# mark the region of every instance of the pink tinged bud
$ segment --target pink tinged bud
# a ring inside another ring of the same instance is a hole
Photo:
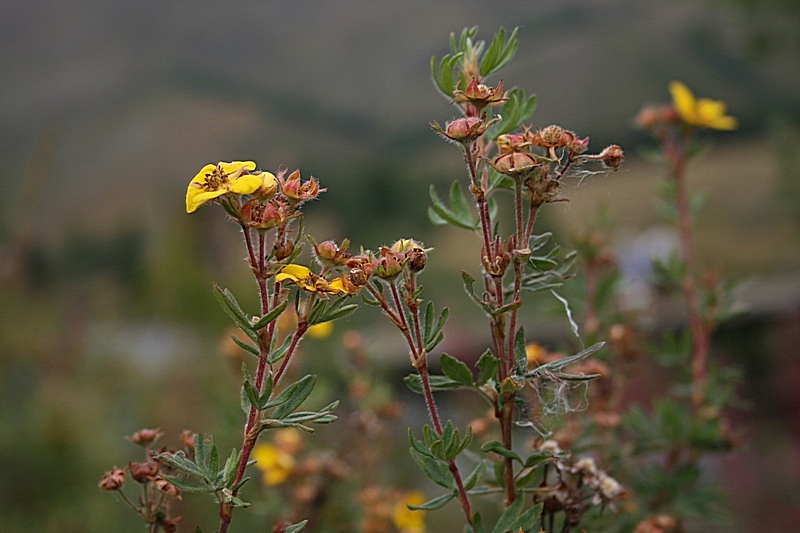
[[[245,224],[249,226],[261,229],[268,229],[279,226],[286,220],[286,207],[275,199],[265,202],[256,198],[251,198],[242,206],[241,213]]]
[[[448,138],[457,142],[463,143],[472,142],[481,136],[487,130],[487,124],[481,119],[477,117],[466,117],[451,121],[446,123],[446,127],[443,134]]]
[[[291,173],[288,177],[284,179],[285,171],[279,172],[277,179],[280,185],[281,191],[288,199],[292,205],[304,202],[315,198],[322,192],[326,190],[319,187],[319,183],[314,177],[310,177],[308,181],[302,183],[299,169]]]
[[[514,152],[527,151],[530,144],[523,134],[503,134],[498,137],[496,141],[496,145],[500,154],[508,154]]]
[[[114,467],[111,471],[106,471],[99,484],[100,489],[106,491],[113,491],[120,490],[125,480],[125,470]]]
[[[128,467],[132,478],[139,483],[145,483],[153,479],[158,475],[159,467],[157,463],[153,461],[146,461],[144,462],[129,462]]]
[[[380,251],[380,255],[373,267],[373,273],[383,279],[390,280],[392,279],[402,272],[404,264],[404,255],[385,247],[381,247]]]
[[[511,176],[529,175],[536,168],[537,162],[534,156],[525,152],[514,152],[498,156],[490,165],[499,173]]]
[[[129,437],[125,437],[126,439],[135,444],[143,446],[148,446],[160,438],[163,434],[158,427],[157,429],[141,429]]]

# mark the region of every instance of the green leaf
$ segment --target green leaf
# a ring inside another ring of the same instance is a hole
[[[522,460],[517,453],[502,446],[501,442],[495,441],[490,441],[485,443],[481,447],[481,451],[484,453],[493,452],[503,457],[510,458],[522,464]]]
[[[249,344],[238,339],[235,335],[230,335],[231,338],[237,346],[250,353],[257,357],[261,356],[260,355],[259,350],[255,347]]]
[[[426,307],[424,331],[424,348],[426,352],[431,352],[441,341],[444,337],[442,330],[449,316],[449,310],[446,306],[442,311],[434,328],[433,321],[435,314],[435,309],[433,303],[429,301]]]
[[[515,54],[518,47],[518,42],[517,38],[518,28],[515,28],[506,42],[505,29],[501,28],[494,37],[492,43],[483,56],[480,65],[480,76],[484,78],[498,71],[511,61]]]
[[[173,454],[165,453],[156,454],[155,457],[158,460],[179,471],[197,476],[197,477],[204,478],[204,474],[198,465],[188,459],[183,451],[179,451]]]
[[[274,308],[255,322],[252,326],[252,329],[256,331],[264,327],[268,324],[274,320],[284,311],[288,304],[288,301],[284,301],[283,303]]]
[[[464,209],[463,207],[466,203],[458,181],[454,181],[450,189],[450,197],[452,202],[453,198],[460,197],[460,201],[456,201],[457,206],[451,206],[459,211],[454,211],[447,207],[438,196],[432,183],[429,189],[429,194],[433,205],[431,207],[438,216],[449,224],[469,230],[475,230],[477,223],[473,220],[468,208]]]
[[[444,375],[464,386],[472,386],[473,382],[471,372],[465,363],[445,353],[443,353],[440,358],[441,369]]]
[[[429,375],[429,385],[433,391],[451,390],[464,386],[460,383],[448,377],[440,375]],[[422,394],[423,392],[423,388],[420,376],[417,373],[406,376],[404,379],[405,384],[414,392]]]
[[[308,522],[308,520],[302,520],[304,521],[289,526],[282,530],[286,533],[296,533],[302,530]]]
[[[525,336],[523,327],[518,328],[514,338],[514,357],[517,368],[517,372],[520,374],[524,374],[527,369],[527,356],[525,342]]]
[[[198,433],[194,438],[195,458],[195,462],[203,472],[203,476],[209,483],[213,483],[216,477],[218,469],[218,453],[211,434]]]
[[[267,357],[267,361],[269,364],[273,364],[284,358],[288,350],[291,345],[293,336],[288,334],[282,343],[278,348],[271,351]]]
[[[416,510],[431,511],[440,509],[456,497],[456,494],[453,492],[432,499],[418,506],[409,504],[407,504],[407,507],[412,510]]]
[[[164,475],[162,473],[162,477],[167,481],[183,492],[196,493],[213,493],[217,489],[204,482],[198,483],[180,478],[176,476]]]
[[[223,486],[229,488],[233,484],[239,460],[239,455],[234,447],[229,457],[226,461],[223,471]]]
[[[536,106],[536,96],[534,95],[527,97],[523,89],[515,87],[508,92],[508,100],[502,105],[497,113],[503,119],[498,123],[493,124],[487,129],[486,134],[490,139],[495,139],[501,135],[520,129],[523,123],[529,121],[533,114]],[[513,184],[513,180],[508,179],[508,184]],[[496,180],[502,175],[497,174]]]
[[[476,364],[479,371],[478,378],[475,384],[480,387],[486,383],[495,376],[500,364],[500,360],[492,355],[491,351],[487,349],[478,360]]]
[[[504,511],[493,528],[492,533],[507,533],[511,531],[520,514],[525,498],[521,497],[517,497]]]
[[[350,315],[358,308],[358,304],[351,304],[345,305],[346,298],[342,297],[332,302],[321,300],[314,305],[308,319],[309,326],[334,320]]]
[[[246,395],[249,405],[255,407],[260,410],[261,404],[259,400],[259,396],[258,392],[249,380],[245,380],[242,387],[245,395]]]
[[[307,375],[298,381],[290,385],[275,398],[264,407],[268,407],[277,406],[271,416],[276,419],[281,420],[293,412],[304,402],[313,390],[316,381],[316,377],[312,375]]]
[[[485,472],[486,466],[486,461],[480,461],[473,471],[468,474],[464,481],[464,488],[468,491],[472,489],[483,476]]]
[[[215,297],[225,312],[250,339],[254,342],[258,343],[258,335],[253,329],[251,324],[246,314],[241,308],[233,295],[229,290],[220,288],[218,285],[214,284],[214,293]]]
[[[435,483],[449,490],[453,490],[453,481],[448,467],[446,463],[442,461],[420,453],[411,447],[411,454],[414,459],[420,466],[423,470],[428,478]]]

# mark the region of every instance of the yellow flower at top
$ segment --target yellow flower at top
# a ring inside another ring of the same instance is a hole
[[[281,484],[288,478],[296,464],[294,457],[289,453],[270,443],[260,443],[255,446],[250,457],[256,461],[255,467],[262,472],[262,480],[266,485],[273,486]]]
[[[253,172],[257,165],[251,161],[234,161],[232,162],[221,162],[215,165],[211,164],[205,165],[191,181],[187,188],[186,199],[186,212],[191,213],[205,203],[228,193],[244,195],[257,193],[265,195],[271,194],[276,188],[275,176],[268,172]]]
[[[724,101],[705,98],[697,99],[686,85],[678,81],[672,81],[668,87],[672,97],[674,107],[680,117],[686,124],[702,128],[725,130],[734,130],[737,126],[737,120],[734,116],[725,115],[727,106]]]
[[[422,505],[425,501],[424,495],[418,491],[414,491],[408,493],[396,503],[393,509],[391,518],[394,525],[401,533],[425,533],[425,516],[424,511],[415,511],[408,508],[407,505],[418,506]]]

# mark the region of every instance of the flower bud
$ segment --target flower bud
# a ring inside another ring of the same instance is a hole
[[[435,123],[432,123],[432,127],[438,132],[445,137],[456,142],[463,143],[468,143],[473,141],[480,137],[486,130],[489,124],[480,118],[471,116],[457,119],[446,123],[444,131]]]
[[[265,202],[256,198],[252,198],[246,202],[242,207],[241,212],[244,222],[248,226],[260,229],[268,229],[276,227],[287,220],[286,206],[278,200],[274,199]]]
[[[610,168],[616,172],[624,160],[624,153],[620,146],[616,145],[610,145],[601,152],[598,157],[602,162],[605,167]]]
[[[148,446],[160,438],[163,434],[158,427],[157,429],[141,429],[129,437],[124,437],[132,443],[145,447]]]
[[[405,255],[408,267],[412,272],[418,272],[424,269],[426,262],[426,253],[422,248],[416,247],[407,251]]]
[[[113,491],[120,490],[125,480],[125,470],[114,467],[111,471],[106,471],[99,484],[100,489],[106,491]]]
[[[282,192],[289,201],[290,205],[296,205],[316,198],[320,193],[327,190],[319,187],[319,183],[314,177],[310,177],[308,181],[302,183],[299,169],[291,173],[288,177],[284,179],[285,170],[278,173],[277,179]]]
[[[524,135],[518,134],[503,134],[497,137],[496,144],[499,154],[508,154],[515,152],[527,151],[530,144],[526,139]]]
[[[537,161],[534,155],[524,152],[513,152],[498,156],[490,164],[497,172],[511,176],[527,176],[536,170],[537,166]]]
[[[154,461],[149,460],[144,462],[129,462],[128,467],[132,478],[139,483],[145,483],[155,478],[159,471],[159,465]]]
[[[400,253],[385,247],[381,247],[379,257],[373,265],[373,273],[379,277],[386,280],[391,280],[402,272],[404,264],[404,256]]]
[[[277,260],[281,261],[291,256],[295,249],[295,247],[292,241],[287,241],[281,244],[276,243],[273,248],[273,252]]]

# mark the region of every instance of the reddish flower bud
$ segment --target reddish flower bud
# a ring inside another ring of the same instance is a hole
[[[192,456],[194,452],[194,439],[197,434],[187,429],[182,431],[180,438],[183,446],[186,451]]]
[[[321,193],[327,190],[319,188],[319,182],[312,177],[304,183],[301,182],[301,177],[299,169],[293,172],[286,178],[284,178],[285,170],[279,172],[277,178],[279,184],[282,192],[288,200],[290,204],[296,205],[315,198]]]
[[[538,167],[537,159],[534,155],[524,152],[513,152],[498,156],[489,164],[499,173],[511,176],[527,176],[534,172]]]
[[[125,437],[125,439],[133,443],[144,447],[148,446],[160,438],[164,434],[160,431],[160,427],[156,429],[141,429],[129,437]]]
[[[329,240],[318,244],[311,239],[316,259],[320,266],[326,267],[340,267],[345,265],[352,256],[344,251],[348,248],[350,242],[348,239],[344,239],[340,248],[334,241]]]
[[[113,491],[120,490],[125,480],[125,470],[115,467],[110,471],[105,472],[99,484],[100,489],[106,491]]]
[[[386,247],[381,247],[379,257],[373,265],[373,273],[379,277],[386,280],[391,280],[401,273],[404,265],[405,258],[403,254],[394,251]]]
[[[500,154],[508,154],[515,152],[527,151],[530,144],[523,134],[504,134],[499,136],[496,141],[496,145]]]
[[[244,223],[249,226],[260,229],[270,229],[278,226],[287,220],[287,207],[277,199],[273,199],[265,202],[257,198],[250,198],[242,207],[241,212]]]
[[[155,478],[159,471],[159,465],[154,461],[149,460],[144,462],[129,462],[128,467],[132,478],[139,483],[145,483]]]
[[[502,86],[502,79],[498,84],[496,88],[492,88],[486,85],[478,83],[477,78],[473,78],[464,91],[458,90],[454,91],[454,96],[453,103],[467,103],[473,105],[479,112],[488,105],[497,105],[508,100],[507,93],[503,93]]]

